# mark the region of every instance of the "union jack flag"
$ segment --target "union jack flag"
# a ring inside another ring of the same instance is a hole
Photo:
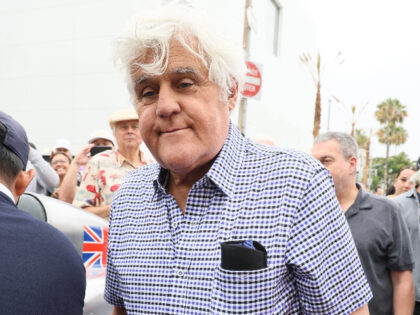
[[[84,237],[82,258],[86,269],[91,268],[106,268],[107,250],[108,232],[108,228],[104,227],[84,226]]]

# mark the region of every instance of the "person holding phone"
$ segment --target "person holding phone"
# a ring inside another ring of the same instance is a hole
[[[139,129],[138,115],[134,109],[124,109],[116,112],[110,117],[109,122],[111,128],[118,148],[99,152],[110,143],[105,141],[98,143],[103,147],[97,148],[92,145],[85,147],[81,152],[79,164],[85,163],[86,166],[80,184],[72,204],[105,218],[109,216],[110,205],[113,195],[126,176],[132,171],[148,163],[145,154],[140,151],[140,146],[142,142]],[[101,139],[108,140],[103,135],[95,137],[92,137],[90,141]],[[93,153],[97,153],[93,157]]]
[[[75,156],[65,176],[60,185],[60,192],[57,199],[70,203],[73,202],[77,189],[80,185],[84,169],[90,158],[99,153],[105,151],[114,149],[114,140],[110,132],[102,130],[97,130],[90,137],[87,145],[77,154]]]

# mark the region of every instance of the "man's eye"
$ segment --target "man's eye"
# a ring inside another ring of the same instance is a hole
[[[153,91],[151,90],[150,90],[143,92],[142,97],[142,98],[146,98],[155,96],[156,93]]]
[[[192,83],[184,82],[180,84],[180,87],[184,88],[188,87],[192,85]]]
[[[179,82],[178,86],[183,89],[193,86],[195,84],[190,80],[183,80]]]

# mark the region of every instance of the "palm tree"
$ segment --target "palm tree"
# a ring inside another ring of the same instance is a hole
[[[309,70],[313,80],[316,86],[316,92],[315,109],[314,116],[313,137],[315,138],[318,136],[320,128],[321,114],[321,57],[319,53],[317,54],[316,59],[315,70],[315,74],[313,71],[313,62],[312,57],[308,54],[303,53],[300,57],[300,61],[307,66]]]
[[[377,131],[378,138],[380,143],[386,143],[386,135],[389,134],[389,143],[398,146],[405,143],[408,137],[407,131],[401,126],[391,126],[389,130],[389,132],[386,127],[385,127]]]
[[[301,62],[307,67],[315,84],[316,88],[316,92],[315,107],[314,116],[313,137],[316,138],[319,134],[321,118],[321,82],[324,78],[326,71],[325,71],[327,64],[321,64],[321,57],[319,53],[317,54],[315,62],[310,54],[302,53],[299,57]],[[333,61],[341,64],[345,61],[341,57],[341,52],[339,52]]]
[[[368,179],[368,175],[370,160],[370,148],[372,132],[372,129],[370,129],[369,136],[366,141],[365,145],[366,151],[366,161],[364,169],[363,183],[366,187]]]
[[[354,136],[352,135],[355,139],[357,143],[359,148],[366,149],[367,149],[368,138],[365,133],[364,130],[360,129],[355,129],[355,134]]]
[[[389,149],[392,144],[399,145],[404,144],[408,136],[407,132],[403,127],[398,125],[402,123],[404,119],[407,115],[406,107],[400,103],[398,99],[394,99],[388,98],[387,100],[379,104],[375,113],[375,115],[378,120],[383,126],[377,133],[379,142],[386,145],[386,154],[384,168],[384,182],[387,187],[388,173],[388,169]]]
[[[351,105],[351,106],[348,105],[335,96],[331,95],[334,100],[339,104],[341,105],[343,110],[345,110],[347,116],[350,117],[351,129],[350,135],[355,138],[355,134],[356,124],[361,115],[366,108],[367,108],[368,102],[367,102],[362,106]]]
[[[369,167],[370,157],[370,143],[372,130],[370,130],[369,138],[366,134],[364,130],[360,129],[353,129],[354,127],[353,125],[352,132],[354,131],[355,135],[352,135],[355,139],[359,148],[364,150],[366,151],[365,160],[365,164],[363,167],[363,183],[366,187],[367,183],[368,171]]]

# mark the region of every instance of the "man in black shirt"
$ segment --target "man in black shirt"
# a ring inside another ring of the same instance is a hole
[[[373,294],[373,299],[368,303],[370,315],[399,314],[413,314],[414,292],[412,270],[414,265],[408,230],[397,206],[391,200],[365,192],[355,180],[357,161],[357,145],[355,141],[350,135],[339,132],[328,132],[319,136],[315,139],[311,154],[320,161],[330,172],[333,178],[337,198],[344,212],[352,233],[361,262]]]

